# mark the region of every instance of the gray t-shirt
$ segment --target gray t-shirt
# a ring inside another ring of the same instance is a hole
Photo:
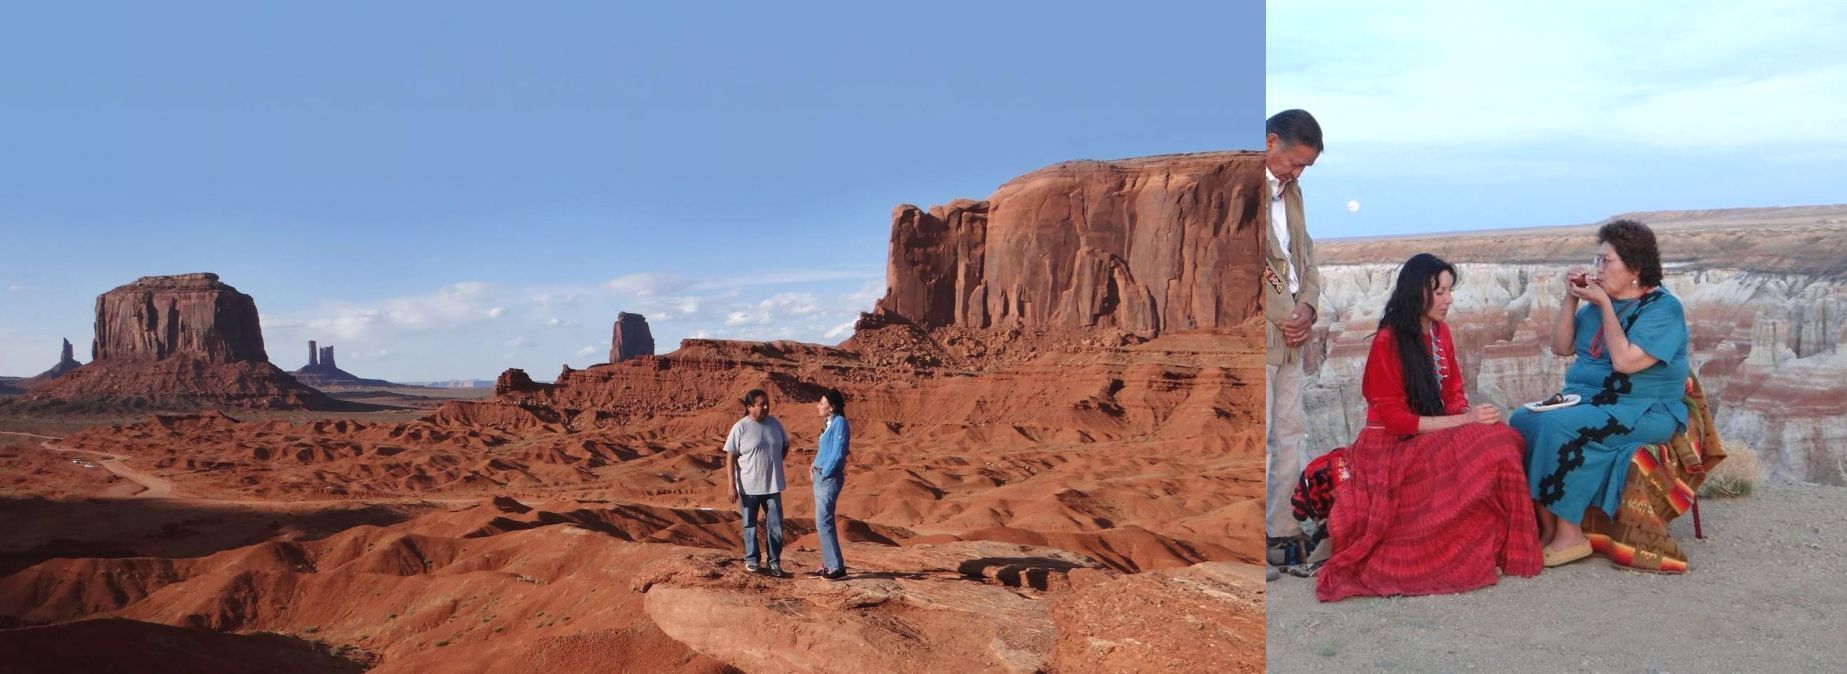
[[[766,416],[761,423],[746,416],[735,423],[730,431],[724,447],[725,452],[736,455],[739,488],[747,495],[763,495],[781,493],[786,487],[783,462],[787,445],[787,436],[781,424],[772,416]]]

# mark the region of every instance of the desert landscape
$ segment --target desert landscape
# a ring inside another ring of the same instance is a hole
[[[1262,331],[1259,293],[1261,154],[1221,152],[1057,164],[1014,178],[985,199],[893,210],[885,295],[838,345],[689,339],[659,354],[644,315],[612,315],[610,362],[541,378],[508,369],[489,390],[403,387],[339,369],[331,347],[309,344],[309,365],[291,373],[271,363],[254,299],[213,274],[143,277],[99,296],[92,361],[78,367],[68,346],[52,373],[9,381],[0,415],[0,664],[23,671],[691,671],[1259,671],[1265,666],[1262,552]],[[743,570],[739,524],[719,449],[746,389],[763,388],[791,436],[785,566],[795,572],[819,566],[807,469],[821,425],[811,406],[826,387],[845,392],[855,439],[839,508],[848,579],[772,578]]]

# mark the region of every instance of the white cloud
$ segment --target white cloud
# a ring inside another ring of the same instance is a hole
[[[493,304],[489,285],[478,282],[460,282],[430,294],[389,299],[381,303],[377,311],[394,326],[410,330],[449,329],[480,320],[484,317],[491,320],[504,312],[504,308]]]
[[[360,307],[345,307],[331,314],[313,318],[300,324],[309,332],[315,334],[324,334],[343,339],[352,339],[366,334],[379,320],[379,310]]]
[[[523,349],[536,347],[536,343],[522,336],[517,336],[504,343],[509,348]]]
[[[829,281],[856,280],[883,276],[883,271],[866,268],[782,269],[747,272],[721,278],[702,281],[695,286],[699,288],[728,288],[773,285],[788,285]]]
[[[10,283],[7,287],[7,292],[16,294],[28,292],[30,287],[15,283]]]
[[[814,295],[809,293],[779,293],[758,303],[766,314],[773,313],[780,315],[795,316],[810,316],[821,311]]]
[[[653,272],[645,272],[620,276],[605,282],[600,286],[606,290],[629,294],[641,297],[650,297],[669,294],[684,290],[694,285],[692,280],[676,274]]]
[[[857,291],[841,296],[841,300],[852,307],[870,310],[875,302],[884,296],[887,290],[884,277],[878,279],[865,281]]]
[[[544,325],[549,328],[561,328],[574,327],[579,326],[577,322],[554,317],[545,321]]]
[[[594,345],[588,345],[575,352],[576,356],[581,357],[593,355],[602,351],[603,350]]]

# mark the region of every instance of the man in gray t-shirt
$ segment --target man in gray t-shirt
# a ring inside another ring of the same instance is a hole
[[[757,572],[762,568],[756,532],[758,510],[764,511],[768,574],[779,577],[784,575],[780,565],[780,553],[783,543],[780,496],[785,486],[784,462],[787,451],[787,435],[778,420],[768,415],[769,403],[767,393],[760,389],[752,389],[741,399],[747,415],[734,424],[725,442],[726,470],[732,494],[736,496],[743,519],[744,557],[747,571]]]

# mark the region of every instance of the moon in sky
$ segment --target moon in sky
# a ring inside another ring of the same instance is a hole
[[[1350,200],[1347,204],[1347,210],[1350,212],[1357,212],[1360,208],[1360,203],[1356,200]]]

